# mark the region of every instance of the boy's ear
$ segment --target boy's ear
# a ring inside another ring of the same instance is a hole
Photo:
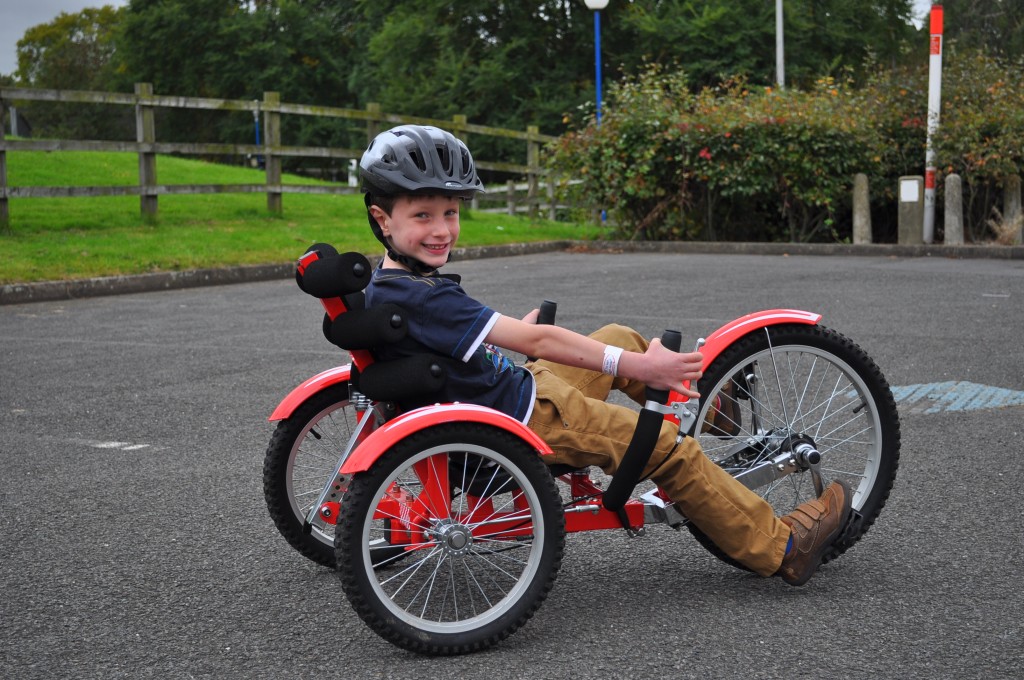
[[[371,205],[368,209],[370,215],[377,223],[380,228],[384,231],[387,218],[390,217],[383,209],[376,205]]]

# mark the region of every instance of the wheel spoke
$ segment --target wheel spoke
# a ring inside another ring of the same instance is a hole
[[[470,441],[446,444],[426,433],[418,437],[425,442],[392,451],[388,467],[381,461],[368,472],[354,476],[337,525],[339,559],[347,594],[358,603],[357,610],[378,630],[394,620],[419,632],[407,643],[415,648],[433,635],[472,636],[485,625],[500,619],[517,628],[535,608],[527,602],[547,594],[528,587],[537,578],[553,579],[552,564],[544,558],[554,549],[560,558],[563,531],[560,500],[549,472],[533,450],[513,438],[515,457],[501,450]],[[542,519],[553,513],[558,519],[556,525]],[[455,432],[463,431],[458,425],[445,426]],[[508,441],[510,436],[502,434],[499,441]],[[543,496],[536,484],[543,482]],[[359,582],[357,597],[352,589]]]
[[[792,437],[802,436],[811,439],[822,456],[821,468],[832,478],[842,478],[865,492],[874,482],[881,459],[882,446],[880,413],[858,372],[830,351],[811,344],[804,345],[777,341],[767,329],[759,348],[716,373],[698,420],[703,423],[716,396],[736,376],[745,388],[737,391],[735,402],[742,430],[732,438],[719,438],[705,432],[698,435],[706,454],[717,460],[732,474],[759,464]],[[813,496],[812,485],[800,483],[806,475],[792,474],[757,490],[761,495],[771,500],[779,512],[787,512],[795,505]],[[766,446],[746,448],[737,459],[733,454],[744,441],[765,442]]]

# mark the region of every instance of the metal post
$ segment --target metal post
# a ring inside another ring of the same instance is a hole
[[[600,35],[601,37],[600,20],[600,11],[594,11],[595,40],[595,71],[596,93],[596,122],[600,126],[602,113],[602,76]]]
[[[934,239],[935,193],[936,176],[935,155],[932,143],[932,138],[939,125],[941,98],[941,83],[943,24],[943,9],[941,5],[933,5],[931,9],[930,24],[930,52],[927,135],[925,181],[925,198],[922,237],[924,243],[932,243]]]
[[[587,7],[594,11],[595,53],[595,69],[596,101],[597,107],[595,117],[597,126],[600,126],[602,113],[602,84],[601,51],[600,37],[601,33],[600,20],[600,10],[605,9],[610,0],[584,0]]]
[[[780,89],[784,89],[785,85],[784,41],[784,27],[783,0],[776,0],[776,54],[777,84]]]

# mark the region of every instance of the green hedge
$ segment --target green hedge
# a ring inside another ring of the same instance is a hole
[[[693,94],[684,74],[653,66],[636,79],[611,86],[601,125],[566,134],[549,150],[548,165],[558,174],[583,179],[572,187],[574,202],[593,210],[606,210],[620,237],[651,240],[848,241],[852,232],[851,197],[854,174],[863,172],[870,178],[875,241],[896,240],[896,188],[899,175],[923,174],[927,128],[927,72],[882,73],[861,84],[824,78],[808,91],[777,91],[736,80]],[[985,220],[1001,199],[998,190],[1007,175],[1020,173],[1024,130],[1024,71],[1019,64],[1001,64],[982,57],[954,60],[945,68],[941,125],[934,141],[942,171],[962,174],[972,240],[986,239]]]

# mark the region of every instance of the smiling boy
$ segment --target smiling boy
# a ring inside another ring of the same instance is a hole
[[[546,441],[555,453],[545,461],[581,467],[595,465],[612,475],[618,467],[638,421],[636,411],[605,401],[613,388],[644,404],[644,388],[670,389],[693,398],[700,396],[683,383],[695,384],[701,376],[702,354],[674,352],[624,326],[608,325],[587,337],[558,326],[536,324],[538,309],[519,319],[505,316],[467,295],[457,278],[437,272],[448,261],[459,236],[461,202],[484,190],[468,148],[451,134],[434,127],[408,125],[383,132],[373,140],[359,163],[371,229],[387,250],[366,291],[367,306],[394,303],[407,309],[409,333],[402,341],[374,350],[379,361],[430,352],[451,359],[445,386],[425,403],[462,401],[495,408],[523,422]],[[802,505],[785,517],[777,518],[771,506],[708,459],[691,437],[677,442],[677,429],[666,421],[645,473],[674,501],[678,509],[730,557],[762,576],[778,575],[793,586],[805,583],[815,572],[850,515],[850,490],[841,482],[833,482],[819,498]],[[501,352],[501,348],[540,358],[519,367]]]

